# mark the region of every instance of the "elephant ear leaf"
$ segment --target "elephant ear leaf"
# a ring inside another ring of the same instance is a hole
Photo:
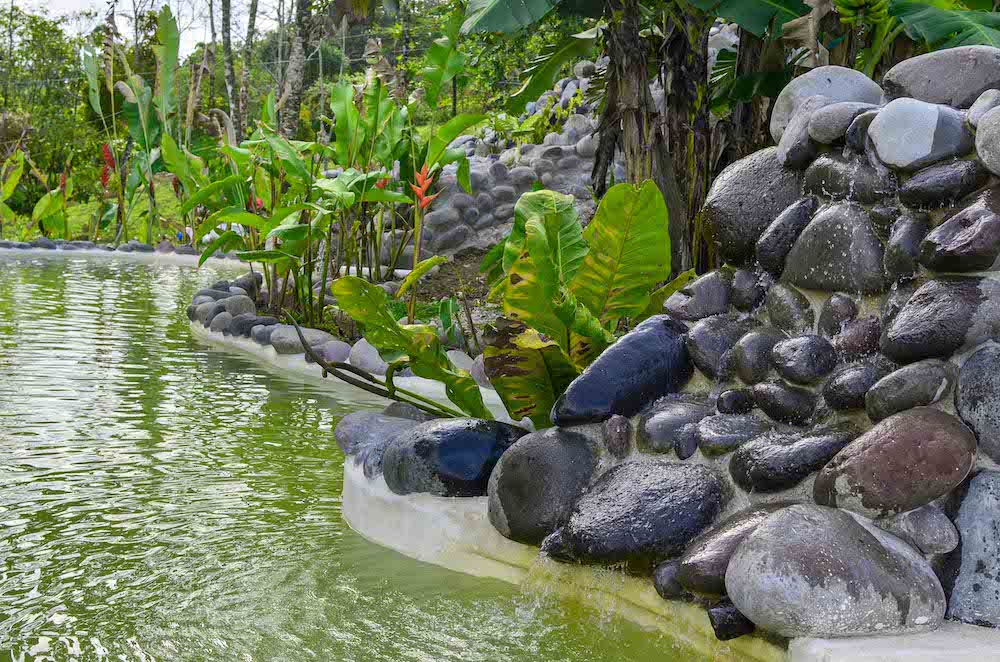
[[[396,362],[407,362],[415,375],[443,383],[449,400],[469,416],[488,419],[492,418],[490,411],[485,407],[479,387],[469,373],[454,366],[449,359],[437,336],[436,328],[425,325],[404,326],[398,323],[390,309],[387,295],[384,290],[362,279],[352,276],[345,276],[336,280],[331,286],[331,292],[336,297],[338,306],[356,321],[364,326],[365,338],[382,353],[392,353]]]
[[[662,195],[655,183],[647,180],[640,189],[625,183],[612,187],[603,198],[593,220],[583,234],[590,248],[572,283],[571,290],[578,300],[597,317],[605,328],[614,330],[620,318],[637,316],[647,309],[654,287],[668,278],[670,273],[670,242],[668,230],[668,212]]]
[[[501,318],[485,335],[487,344],[484,349],[484,364],[486,372],[510,415],[515,421],[528,417],[538,430],[551,426],[550,413],[556,401],[579,373],[566,354],[554,341],[543,338],[538,332],[517,321]]]

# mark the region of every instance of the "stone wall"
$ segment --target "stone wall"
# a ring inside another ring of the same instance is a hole
[[[842,637],[914,633],[936,629],[946,619],[989,626],[1000,625],[1000,583],[994,570],[1000,551],[1000,346],[993,342],[1000,324],[1000,90],[1000,49],[967,46],[910,59],[889,71],[880,85],[851,70],[824,66],[794,80],[776,100],[770,130],[777,144],[728,167],[714,183],[703,210],[728,266],[701,277],[667,300],[663,311],[624,336],[573,382],[552,411],[553,429],[531,433],[501,424],[448,421],[413,422],[391,434],[370,434],[390,418],[367,423],[370,442],[354,445],[357,433],[337,427],[344,452],[379,456],[369,475],[383,471],[390,490],[453,496],[487,494],[491,521],[500,533],[565,562],[623,566],[650,579],[664,598],[703,604],[719,639],[737,637],[759,629],[781,637]],[[465,453],[462,477],[448,460],[460,448]]]

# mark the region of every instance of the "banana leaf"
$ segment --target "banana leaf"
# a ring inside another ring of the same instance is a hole
[[[780,36],[783,25],[810,12],[810,8],[800,0],[687,0],[695,7],[705,12],[731,21],[759,37],[764,38],[773,22],[774,30],[768,37],[775,39]]]
[[[668,212],[660,189],[651,181],[646,181],[641,188],[625,183],[617,185],[608,190],[583,236],[590,248],[572,282],[571,290],[583,305],[597,317],[606,329],[613,331],[622,317],[633,317],[644,311],[649,303],[651,293],[657,284],[670,276],[670,240],[668,230]]]
[[[896,17],[905,25],[907,33],[916,41],[922,41],[937,49],[944,49],[972,45],[986,45],[1000,48],[1000,13],[987,11],[970,11],[942,8],[927,3],[908,0],[893,0],[890,5],[890,14]]]
[[[551,426],[550,412],[556,401],[579,373],[566,354],[554,341],[544,339],[535,331],[518,322],[501,317],[485,334],[484,361],[485,370],[511,417],[517,421],[527,416],[538,430]]]
[[[463,34],[479,32],[496,32],[511,33],[531,25],[541,19],[558,4],[549,0],[470,0],[466,9],[465,19],[461,30]]]
[[[512,110],[519,112],[523,111],[527,103],[538,99],[542,93],[552,88],[564,66],[569,63],[588,57],[592,52],[602,28],[600,26],[567,37],[558,44],[548,46],[531,64],[524,72],[526,77],[520,88],[509,98],[508,107]]]
[[[172,15],[169,5],[164,5],[157,18],[157,37],[160,44],[152,46],[157,62],[157,105],[160,121],[166,129],[166,134],[170,134],[170,128],[177,113],[176,76],[180,37],[176,21]]]

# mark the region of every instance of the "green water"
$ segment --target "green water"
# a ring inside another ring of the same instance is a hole
[[[339,515],[343,458],[330,433],[339,416],[352,410],[351,394],[289,381],[242,357],[212,350],[192,339],[184,310],[194,290],[232,272],[140,263],[123,258],[0,253],[0,662],[11,660],[394,660],[679,660],[668,639],[604,614],[499,582],[468,577],[414,561],[363,540],[346,526]]]

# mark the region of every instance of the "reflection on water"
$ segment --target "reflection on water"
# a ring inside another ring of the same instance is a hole
[[[228,273],[107,258],[0,254],[0,662],[11,660],[620,660],[681,659],[666,639],[580,607],[529,594],[499,582],[471,578],[406,559],[361,539],[342,523],[339,508],[342,457],[330,434],[336,418],[352,408],[348,392],[338,397],[315,386],[291,383],[240,357],[213,351],[191,339],[184,309],[193,291]]]

